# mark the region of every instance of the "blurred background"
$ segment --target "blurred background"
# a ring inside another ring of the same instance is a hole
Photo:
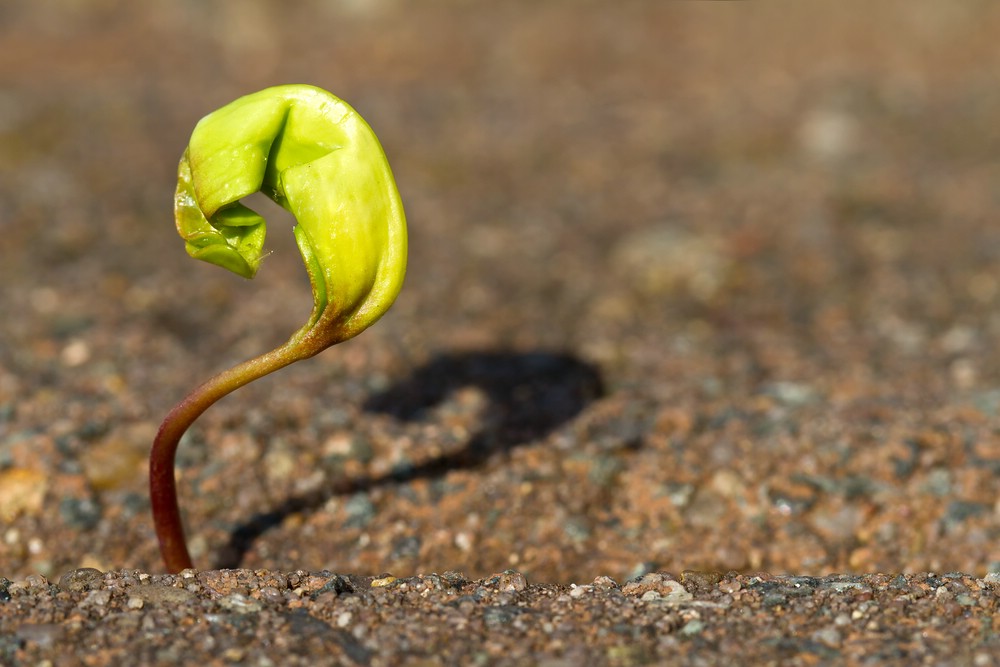
[[[228,397],[197,422],[178,453],[179,486],[197,564],[370,573],[459,570],[476,577],[515,566],[531,578],[561,582],[689,569],[789,572],[959,570],[980,573],[1000,567],[998,314],[1000,94],[1000,6],[989,2],[714,3],[426,0],[190,1],[42,0],[0,3],[0,575],[57,574],[72,567],[160,569],[146,499],[145,456],[159,420],[185,393],[211,374],[283,342],[310,312],[311,296],[286,216],[267,202],[270,254],[253,283],[188,258],[171,220],[176,163],[198,118],[241,95],[283,82],[318,84],[351,103],[377,132],[394,170],[410,222],[410,261],[406,287],[389,315],[362,336]]]

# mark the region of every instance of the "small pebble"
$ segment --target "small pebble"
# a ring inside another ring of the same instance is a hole
[[[24,468],[11,468],[0,472],[0,521],[10,522],[22,514],[32,516],[41,511],[48,487],[48,479],[46,475],[36,470]]]
[[[672,576],[661,573],[649,573],[624,585],[622,592],[627,596],[637,596],[644,600],[661,599],[665,602],[674,603],[684,602],[693,599],[693,595],[687,591],[681,583],[675,580]],[[647,597],[646,593],[655,593],[655,596]]]
[[[98,491],[111,491],[133,487],[142,476],[149,457],[149,447],[156,433],[156,425],[150,422],[140,422],[115,428],[101,439],[88,447],[87,456],[82,458],[83,473],[92,488]]]
[[[812,634],[812,639],[831,647],[839,647],[842,642],[842,637],[840,631],[835,627],[828,627],[818,630]]]
[[[81,603],[82,606],[89,606],[102,607],[107,605],[111,600],[111,591],[106,589],[90,590],[87,595]]]
[[[195,599],[195,594],[185,589],[158,584],[144,584],[131,588],[131,595],[140,599],[146,603],[158,605],[173,606],[186,604]]]
[[[58,585],[61,589],[72,592],[84,591],[100,585],[103,580],[104,575],[101,571],[94,568],[80,568],[66,573],[59,580]]]
[[[226,596],[220,599],[219,603],[223,608],[237,613],[244,614],[259,612],[263,608],[263,604],[259,601],[241,594],[235,593]]]
[[[268,602],[279,602],[283,600],[283,593],[275,587],[271,586],[267,586],[260,589],[259,594],[261,599]]]
[[[500,591],[508,591],[519,592],[525,590],[527,583],[525,576],[521,573],[515,570],[507,570],[499,575],[499,580],[497,586]]]
[[[734,593],[740,590],[742,586],[740,582],[736,580],[729,580],[718,583],[718,587],[723,592],[730,594]]]
[[[687,622],[680,630],[681,634],[688,636],[692,636],[698,634],[703,630],[705,626],[704,622],[698,619],[694,619]]]

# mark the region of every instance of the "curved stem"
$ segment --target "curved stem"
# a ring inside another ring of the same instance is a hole
[[[289,342],[276,349],[240,364],[213,377],[195,389],[170,411],[159,428],[151,450],[149,472],[152,513],[163,559],[168,570],[175,573],[193,566],[187,548],[178,504],[174,471],[175,454],[180,439],[194,421],[219,399],[250,382],[316,353],[294,336]]]

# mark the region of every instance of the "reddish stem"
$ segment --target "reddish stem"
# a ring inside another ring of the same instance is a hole
[[[150,496],[154,523],[166,569],[174,573],[193,566],[187,547],[178,504],[174,470],[175,454],[180,439],[194,421],[214,403],[231,392],[257,379],[299,360],[313,355],[317,351],[293,337],[291,341],[276,349],[240,364],[213,377],[195,389],[168,413],[155,438],[150,456]]]

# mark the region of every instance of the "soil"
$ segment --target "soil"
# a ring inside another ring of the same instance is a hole
[[[204,3],[43,0],[0,7],[0,665],[318,664],[992,664],[1000,660],[1000,353],[1000,229],[997,225],[1000,136],[1000,5],[986,2],[705,3],[532,1],[497,3],[350,1]],[[272,252],[252,283],[187,257],[170,219],[176,164],[197,118],[243,94],[288,81],[316,84],[349,101],[376,129],[396,175],[410,224],[409,274],[395,307],[363,335],[228,396],[199,419],[180,447],[176,477],[197,570],[164,575],[149,514],[145,459],[159,421],[197,382],[283,342],[307,318],[312,298],[286,215],[261,197]]]

